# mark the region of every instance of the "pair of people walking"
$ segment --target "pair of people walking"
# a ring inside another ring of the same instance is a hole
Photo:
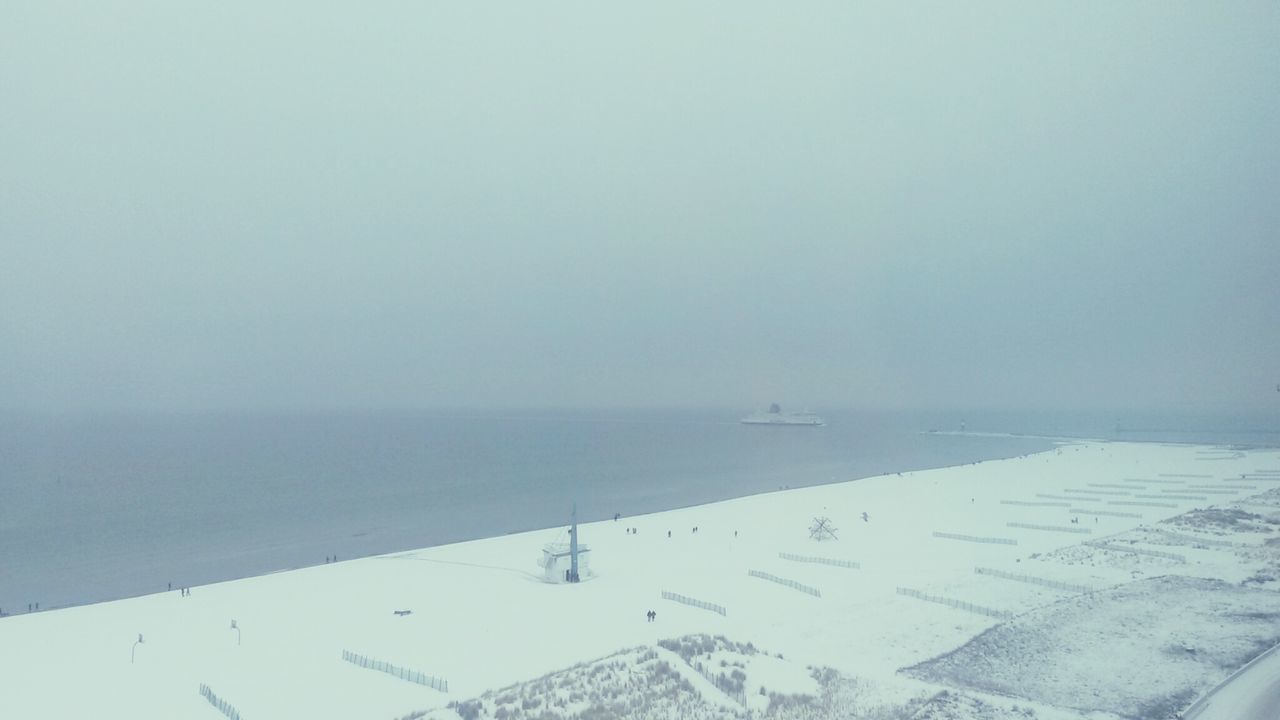
[[[652,622],[656,621],[656,611],[650,609],[646,614],[648,622]]]

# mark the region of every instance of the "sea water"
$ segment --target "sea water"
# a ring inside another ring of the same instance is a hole
[[[6,614],[107,600],[345,559],[522,531],[567,526],[574,503],[581,521],[636,515],[769,491],[1026,454],[1050,448],[1046,438],[928,433],[927,429],[957,430],[962,420],[953,415],[852,413],[827,414],[825,427],[769,427],[738,424],[739,411],[649,411],[381,413],[312,415],[180,415],[0,418],[0,609]],[[987,430],[1062,432],[1052,424],[1008,417],[987,423]]]

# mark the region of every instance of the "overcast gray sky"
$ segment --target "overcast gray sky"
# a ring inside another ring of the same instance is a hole
[[[460,406],[760,405],[773,400],[814,408],[1276,408],[1280,392],[1280,2],[926,3],[506,3],[10,2],[0,6],[0,406],[39,410],[397,408]]]

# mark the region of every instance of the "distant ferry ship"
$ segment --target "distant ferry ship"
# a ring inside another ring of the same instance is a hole
[[[815,414],[807,411],[799,412],[783,412],[778,404],[773,403],[767,412],[757,411],[741,419],[741,424],[762,425],[782,425],[821,426],[826,424],[822,418]]]

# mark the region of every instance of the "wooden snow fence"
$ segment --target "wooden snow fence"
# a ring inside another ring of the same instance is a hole
[[[448,684],[446,680],[417,671],[360,655],[344,649],[342,653],[342,659],[363,668],[371,669],[386,673],[403,680],[426,686],[442,692],[448,692]]]
[[[821,597],[821,593],[817,588],[799,583],[799,582],[767,573],[762,571],[753,570],[748,571],[749,576],[755,577],[773,582],[805,593],[817,597]]]
[[[1011,613],[966,602],[946,597],[927,594],[917,590],[901,587],[896,587],[897,594],[929,602],[945,605],[953,608],[1002,620],[1012,617]]]
[[[199,692],[213,706],[230,720],[242,720],[242,717],[237,709],[211,691],[208,685],[202,684],[199,687]]]
[[[725,607],[720,605],[703,601],[687,596],[663,590],[661,593],[662,598],[717,613],[723,616],[727,615]]]

